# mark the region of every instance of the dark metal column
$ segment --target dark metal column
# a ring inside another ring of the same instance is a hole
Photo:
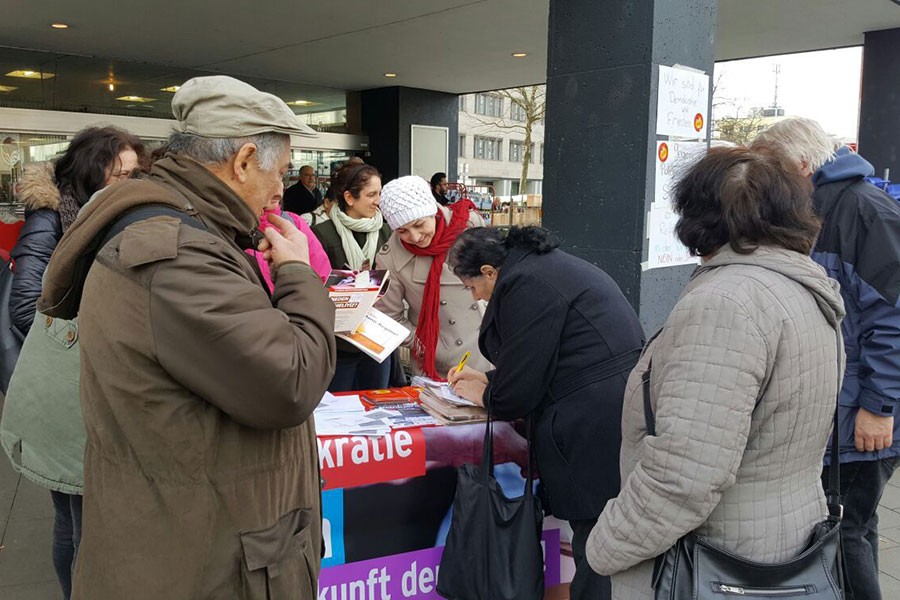
[[[362,91],[360,95],[362,130],[369,138],[369,155],[365,162],[372,164],[382,172],[385,182],[397,177],[410,174],[411,148],[411,128],[413,124],[445,127],[449,128],[448,153],[448,173],[452,177],[457,173],[458,145],[458,122],[459,104],[457,95],[422,89],[403,87],[390,87]]]
[[[874,165],[878,176],[883,176],[885,169],[889,169],[892,182],[900,181],[900,52],[900,29],[866,32],[863,59],[859,136],[859,153]]]
[[[641,263],[647,260],[645,223],[654,192],[653,178],[656,135],[657,66],[678,64],[713,73],[717,0],[550,0],[548,59],[548,90],[544,179],[544,225],[560,234],[564,249],[582,257],[609,272],[638,311],[648,333],[662,324],[694,267],[685,266],[642,271]]]

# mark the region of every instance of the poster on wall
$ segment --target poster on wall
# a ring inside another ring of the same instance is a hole
[[[659,70],[657,113],[657,136],[670,136],[698,140],[705,140],[707,136],[710,87],[708,75],[697,71],[660,65]]]
[[[695,161],[705,153],[707,146],[706,142],[659,141],[656,146],[655,167],[655,191],[647,223],[647,235],[649,239],[647,269],[693,264],[697,263],[698,259],[690,255],[689,251],[678,239],[675,233],[677,217],[672,204],[674,188],[681,174]]]

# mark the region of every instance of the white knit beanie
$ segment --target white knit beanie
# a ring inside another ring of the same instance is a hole
[[[428,182],[419,176],[405,176],[388,182],[382,189],[379,206],[384,218],[393,231],[415,220],[435,215],[437,211],[437,205]]]

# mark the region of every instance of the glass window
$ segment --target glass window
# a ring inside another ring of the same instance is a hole
[[[510,140],[509,145],[509,161],[521,163],[524,159],[524,142],[518,141]],[[533,142],[530,146],[530,153],[529,162],[533,164],[536,158],[535,153],[535,145]]]
[[[476,95],[476,114],[493,117],[501,117],[503,113],[503,100],[500,95],[481,93]]]
[[[466,136],[461,134],[460,134],[458,138],[458,157],[465,157],[466,155],[465,150]]]
[[[523,143],[519,141],[512,141],[512,139],[509,143],[509,161],[517,163],[522,161],[522,158],[524,147]]]
[[[477,136],[474,137],[474,157],[489,160],[502,160],[501,156],[502,148],[502,139]]]
[[[464,95],[460,95],[459,98],[459,111],[461,112],[465,112],[466,110],[466,96]]]
[[[524,122],[526,121],[526,113],[524,108],[516,103],[512,103],[510,109],[510,116],[513,121]]]

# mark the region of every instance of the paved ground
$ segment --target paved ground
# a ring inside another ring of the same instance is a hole
[[[50,557],[51,534],[53,521],[53,509],[48,491],[18,476],[11,468],[4,455],[0,455],[0,600],[60,600],[62,596],[56,581]],[[884,599],[900,599],[900,474],[887,487],[881,506],[881,581]]]

